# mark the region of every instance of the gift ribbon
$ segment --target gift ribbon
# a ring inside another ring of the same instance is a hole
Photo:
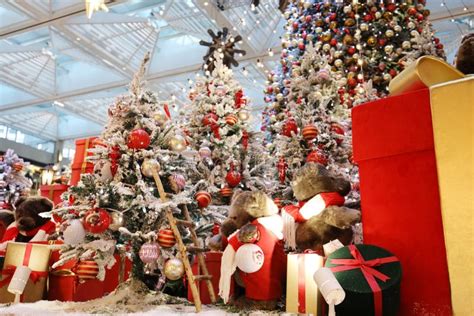
[[[306,249],[303,253],[304,254],[298,254],[298,313],[306,313],[306,277],[305,258],[305,254],[318,254],[317,252],[310,249]]]
[[[85,173],[86,167],[87,167],[87,163],[86,159],[88,154],[89,143],[90,139],[88,138],[87,137],[85,144],[84,156],[83,161],[81,167],[81,174]]]
[[[5,279],[1,280],[0,283],[0,288],[9,284],[14,274],[17,267],[12,265],[8,265],[1,271],[1,275],[5,276]],[[48,272],[44,271],[32,271],[29,277],[29,278],[32,282],[36,284],[41,278],[44,278],[48,276]]]
[[[364,276],[373,293],[374,299],[374,306],[375,316],[382,316],[382,292],[380,287],[376,280],[377,278],[383,282],[385,282],[391,278],[374,268],[383,264],[394,262],[398,262],[399,260],[396,256],[392,256],[383,258],[379,258],[371,260],[365,260],[360,252],[355,245],[349,245],[349,250],[354,259],[330,259],[330,263],[340,265],[336,267],[331,267],[331,271],[336,272],[346,271],[360,268]]]

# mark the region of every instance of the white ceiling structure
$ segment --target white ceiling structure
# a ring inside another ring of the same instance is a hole
[[[252,12],[249,0],[105,0],[110,12],[95,12],[91,20],[87,19],[83,0],[0,0],[0,123],[47,140],[65,140],[99,134],[107,119],[107,107],[114,101],[114,97],[123,93],[146,52],[153,53],[147,76],[149,87],[160,94],[160,99],[181,106],[187,103],[187,90],[200,69],[206,48],[199,45],[199,39],[210,40],[207,29],[219,30],[226,26],[235,34],[241,34],[244,40],[239,46],[248,53],[238,59],[241,65],[235,70],[237,78],[252,101],[256,128],[260,122],[258,113],[263,107],[262,95],[267,73],[277,65],[284,22],[277,8],[278,0],[261,0],[258,8]],[[473,29],[474,0],[426,0],[432,12],[432,20],[438,34],[452,58],[461,37]],[[225,10],[220,10],[216,5],[217,1],[224,4]],[[272,57],[267,53],[270,48],[277,53]]]

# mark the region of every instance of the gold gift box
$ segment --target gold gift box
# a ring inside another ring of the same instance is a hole
[[[316,254],[288,254],[287,259],[287,282],[286,305],[286,312],[291,313],[304,313],[309,315],[322,316],[322,307],[323,299],[313,278],[314,274],[319,268],[324,266],[323,261],[323,257]],[[305,291],[304,299],[300,298],[299,283],[299,278],[304,278],[304,293]],[[304,306],[300,306],[304,302]]]
[[[439,59],[424,55],[392,80],[389,87],[391,96],[426,88],[429,88],[434,142],[445,244],[451,290],[451,298],[454,315],[472,315],[474,311],[474,277],[472,265],[474,258],[472,250],[474,243],[474,130],[474,77],[467,77],[450,65]]]
[[[48,245],[36,244],[31,244],[32,248],[29,263],[28,261],[28,266],[32,271],[47,272],[49,268],[50,249]],[[21,297],[21,302],[34,302],[42,299],[46,288],[47,277],[42,277],[35,283],[30,279],[26,285],[25,289]],[[7,245],[5,259],[3,267],[23,265],[23,262],[27,244],[25,243],[9,242]],[[8,284],[0,288],[0,303],[8,303],[14,301],[15,295],[7,292]],[[0,281],[8,277],[4,275],[1,275]]]

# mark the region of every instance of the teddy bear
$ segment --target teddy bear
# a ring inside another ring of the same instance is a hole
[[[277,205],[262,191],[246,191],[234,193],[227,219],[222,223],[221,232],[227,243],[221,259],[221,274],[219,284],[219,295],[226,304],[229,300],[231,278],[235,277],[237,284],[241,284],[245,289],[245,295],[233,300],[236,306],[271,310],[276,308],[276,304],[282,295],[286,272],[286,257],[284,252],[283,233],[283,224]]]
[[[46,241],[49,235],[55,232],[55,224],[48,218],[39,215],[42,213],[50,212],[53,208],[53,202],[45,197],[26,197],[22,196],[14,203],[14,216],[15,220],[8,226],[0,243],[0,250],[4,250],[8,241],[24,242],[41,241]]]
[[[350,182],[333,174],[320,164],[311,162],[306,164],[295,172],[291,185],[295,198],[299,201],[297,205],[291,205],[283,207],[282,216],[284,223],[284,234],[287,245],[290,249],[296,249],[300,251],[311,250],[322,253],[324,244],[336,239],[345,245],[351,243],[353,235],[352,226],[360,221],[361,216],[360,211],[345,207],[345,197],[351,190]]]
[[[474,74],[474,33],[470,33],[463,37],[462,41],[457,54],[455,63],[457,69],[465,74],[465,75]]]

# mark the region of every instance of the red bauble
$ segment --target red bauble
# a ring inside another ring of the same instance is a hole
[[[218,116],[214,113],[207,113],[202,120],[202,122],[204,126],[208,126],[212,125],[216,123],[218,119]]]
[[[208,192],[204,191],[200,191],[196,193],[194,197],[197,202],[199,207],[202,208],[204,208],[208,206],[211,202],[212,201],[211,196]]]
[[[113,146],[110,150],[108,157],[113,161],[115,161],[121,158],[120,146]]]
[[[416,16],[418,21],[420,21],[420,22],[424,20],[424,18],[423,14],[417,14],[417,16]]]
[[[238,186],[241,180],[241,174],[237,171],[233,170],[233,168],[231,168],[231,169],[227,174],[225,179],[229,186],[233,188],[234,187]]]
[[[308,24],[309,23],[312,21],[312,16],[311,15],[307,15],[305,18],[305,20]]]
[[[440,43],[436,45],[436,48],[439,49],[443,49],[444,47],[444,45]]]
[[[330,130],[336,134],[339,135],[343,136],[345,135],[345,131],[343,126],[338,123],[333,122],[331,125]],[[343,138],[342,137],[340,138],[338,137],[335,139],[337,144],[341,144],[343,142]]]
[[[347,50],[347,52],[351,55],[355,54],[356,50],[356,48],[351,46],[351,48],[350,46]]]
[[[272,94],[273,92],[273,87],[272,86],[268,86],[267,88],[267,92],[268,94]]]
[[[116,176],[115,175],[118,170],[118,165],[116,161],[112,161],[110,167],[110,171],[111,169],[112,176]]]
[[[305,47],[304,43],[299,43],[298,45],[298,49],[303,50],[305,49]]]
[[[99,234],[105,232],[108,228],[111,223],[111,218],[109,214],[105,209],[96,208],[86,212],[84,216],[83,223],[84,229],[89,232],[95,234]]]
[[[329,17],[329,20],[332,21],[336,20],[337,16],[337,14],[335,13],[331,13]]]
[[[298,22],[294,21],[296,22],[293,22],[293,29],[296,29],[294,30],[298,29],[299,25]]]
[[[127,146],[131,149],[135,149],[136,150],[141,149],[145,149],[149,146],[150,142],[151,141],[150,136],[144,129],[141,128],[133,130],[130,134],[129,133]]]
[[[96,278],[99,272],[99,269],[97,263],[93,260],[84,260],[79,262],[75,268],[75,273],[80,280],[92,279]]]
[[[227,124],[232,126],[236,124],[238,120],[238,117],[234,114],[230,114],[228,115],[227,115],[225,119]]]
[[[332,38],[329,43],[330,45],[334,47],[335,46],[337,45],[337,39],[333,38]]]
[[[316,138],[318,134],[318,130],[315,126],[310,124],[310,125],[305,126],[302,131],[302,135],[305,140],[310,141]]]
[[[417,13],[417,9],[413,6],[411,7],[407,10],[407,12],[408,14],[413,16],[414,15]]]
[[[372,19],[372,15],[368,14],[367,13],[364,17],[364,21],[367,22],[368,22],[372,21],[373,17]]]
[[[285,136],[290,137],[292,136],[292,133],[297,134],[297,130],[298,130],[296,121],[293,119],[289,119],[284,125],[282,129],[281,134]]]
[[[174,246],[176,242],[176,240],[174,234],[172,230],[168,228],[164,229],[160,229],[158,233],[157,240],[160,246],[164,248],[170,248]]]
[[[390,74],[393,79],[398,73],[395,69],[390,69],[389,71],[389,75]]]
[[[326,156],[322,151],[318,150],[314,150],[309,153],[306,159],[307,162],[311,162],[318,163],[323,165],[327,165],[328,161],[327,157]]]
[[[396,7],[397,6],[393,3],[391,3],[387,5],[387,10],[391,12],[395,11]]]
[[[357,80],[354,78],[349,78],[347,82],[350,87],[352,87],[352,88],[357,86]]]
[[[225,187],[220,190],[220,194],[224,197],[231,197],[233,194],[233,189],[229,187]]]
[[[386,45],[387,41],[386,39],[382,38],[381,37],[378,41],[379,46],[380,46],[382,47]]]
[[[440,43],[440,39],[436,37],[433,39],[433,40],[435,44],[439,44]]]
[[[214,224],[211,231],[213,236],[220,234],[220,229],[221,225],[218,223],[214,223]]]

